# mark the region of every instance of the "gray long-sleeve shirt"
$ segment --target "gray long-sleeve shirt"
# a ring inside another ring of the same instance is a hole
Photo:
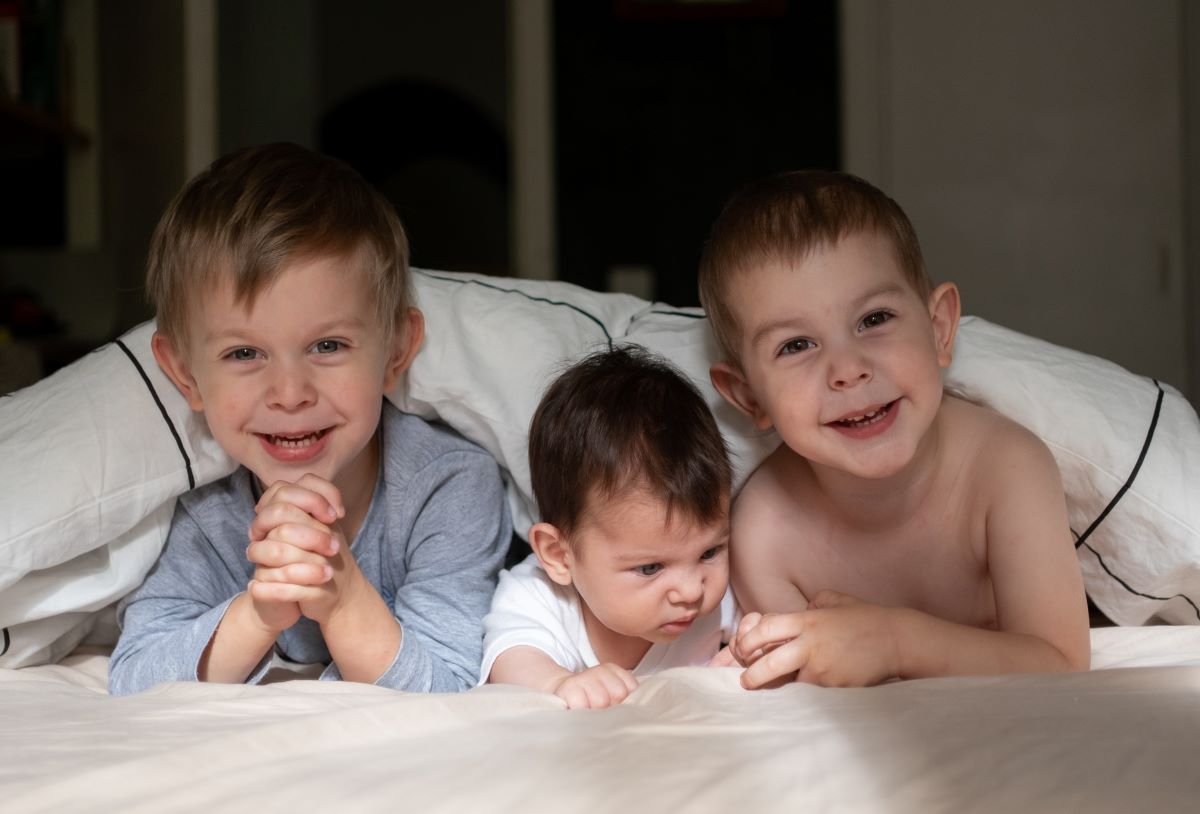
[[[445,427],[402,413],[386,403],[381,424],[381,472],[366,518],[350,548],[359,567],[392,610],[403,629],[403,642],[392,664],[375,683],[398,689],[418,691],[458,691],[475,685],[481,657],[482,625],[511,536],[511,522],[497,462],[486,452]],[[196,680],[200,658],[230,603],[246,586],[256,567],[244,556],[256,500],[249,471],[242,468],[225,478],[179,497],[165,549],[143,584],[122,601],[118,612],[123,630],[110,664],[109,689],[112,694],[134,693],[164,681]],[[292,662],[329,663],[331,658],[317,623],[303,617],[279,636],[275,649]],[[254,684],[264,677],[270,662],[269,653],[246,680]],[[336,664],[329,664],[321,679],[340,679]]]

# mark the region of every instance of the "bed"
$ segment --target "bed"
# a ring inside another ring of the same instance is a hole
[[[568,713],[555,697],[513,687],[483,687],[456,695],[410,695],[369,686],[305,680],[312,668],[278,663],[265,687],[167,684],[130,698],[109,698],[104,691],[114,603],[141,581],[161,547],[177,494],[230,472],[232,464],[153,364],[147,324],[35,386],[0,401],[0,800],[4,811],[346,810],[723,811],[731,810],[942,811],[1192,811],[1200,795],[1193,763],[1200,737],[1200,420],[1179,392],[1110,363],[966,317],[946,386],[1020,420],[1043,438],[1060,464],[1088,596],[1111,625],[1092,629],[1093,670],[1079,674],[930,679],[848,691],[797,685],[750,693],[739,689],[737,668],[672,670],[650,678],[619,708]],[[712,405],[733,452],[738,484],[778,441],[725,408],[706,380],[713,344],[701,313],[555,283],[418,270],[415,289],[430,331],[406,381],[389,398],[406,410],[444,421],[488,449],[502,464],[516,529],[526,530],[534,514],[524,453],[525,429],[541,389],[564,364],[605,343],[636,342],[667,356],[692,377]]]

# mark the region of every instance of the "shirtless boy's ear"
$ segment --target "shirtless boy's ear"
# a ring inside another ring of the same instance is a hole
[[[424,333],[424,323],[423,314],[418,308],[408,308],[404,314],[397,319],[392,342],[392,354],[385,373],[384,391],[389,392],[395,388],[401,376],[412,363],[423,341]]]
[[[570,572],[569,549],[566,538],[557,527],[548,523],[540,522],[532,526],[529,533],[529,543],[546,573],[555,583],[565,586],[570,585],[572,581]]]
[[[162,333],[155,332],[152,337],[151,348],[155,358],[160,367],[185,398],[193,411],[202,411],[203,401],[195,380],[191,375],[186,359]]]
[[[761,407],[743,373],[735,366],[725,362],[720,362],[710,366],[710,378],[716,390],[732,405],[751,419],[756,427],[761,430],[769,429],[773,424],[769,416]]]
[[[961,302],[957,287],[952,283],[943,283],[933,290],[929,298],[929,311],[934,333],[939,365],[944,368],[951,364],[954,342],[961,314]]]

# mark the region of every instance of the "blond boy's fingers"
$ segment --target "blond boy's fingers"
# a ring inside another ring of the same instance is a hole
[[[284,503],[274,503],[264,507],[252,520],[249,531],[249,540],[254,541],[261,540],[271,536],[277,536],[277,530],[285,526],[297,527],[289,531],[297,541],[297,545],[304,546],[303,539],[322,540],[324,544],[317,547],[329,550],[328,541],[332,534],[332,529],[296,506]],[[300,533],[299,528],[307,528],[317,535]]]
[[[253,599],[264,602],[298,603],[316,598],[319,594],[320,588],[285,582],[267,582],[255,579],[247,585],[247,590]]]
[[[340,491],[332,484],[314,475],[306,474],[298,482],[277,481],[267,488],[256,504],[255,509],[259,511],[274,503],[286,503],[297,507],[318,520],[327,524],[331,524],[344,517],[345,511]]]
[[[254,573],[254,579],[261,582],[272,583],[287,583],[299,585],[316,586],[325,584],[332,578],[333,569],[325,564],[295,563],[279,567],[271,568],[257,568]]]
[[[328,562],[328,552],[334,541],[327,533],[319,533],[301,526],[275,528],[270,536],[265,539],[252,542],[246,547],[246,556],[249,561],[257,565],[268,567],[278,567],[292,563],[324,564]]]

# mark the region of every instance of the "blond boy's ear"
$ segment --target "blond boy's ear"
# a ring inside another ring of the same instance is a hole
[[[566,586],[572,583],[570,552],[566,538],[557,527],[547,523],[541,522],[533,525],[529,533],[529,543],[546,573],[557,584]]]
[[[743,373],[734,365],[724,362],[720,362],[710,366],[710,378],[715,388],[725,400],[751,419],[755,426],[761,430],[769,429],[773,424],[771,418],[761,407]]]
[[[402,374],[410,367],[423,342],[424,332],[424,321],[422,312],[416,308],[408,308],[402,316],[398,318],[393,335],[392,355],[389,360],[385,373],[384,388],[385,392],[390,392],[396,387]]]
[[[929,297],[929,311],[933,329],[939,365],[944,368],[948,367],[952,360],[954,343],[961,315],[961,302],[959,292],[955,284],[947,282],[937,286]]]
[[[183,395],[193,411],[203,411],[203,401],[198,387],[190,372],[186,357],[177,350],[172,342],[163,334],[156,331],[152,337],[151,348],[158,365]]]

